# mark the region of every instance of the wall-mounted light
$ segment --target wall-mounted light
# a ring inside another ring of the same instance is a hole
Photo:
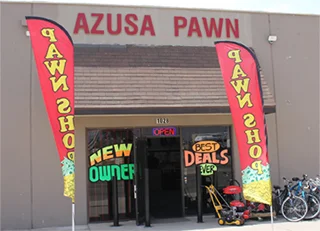
[[[277,36],[275,35],[269,35],[268,37],[268,41],[271,45],[272,44],[277,41]]]
[[[21,19],[20,22],[22,27],[26,28],[27,29],[27,21],[25,19]],[[30,31],[29,33],[28,29],[25,33],[27,37],[30,37]]]

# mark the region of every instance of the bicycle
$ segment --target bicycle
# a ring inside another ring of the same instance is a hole
[[[288,181],[285,177],[283,177],[284,183],[285,183],[284,188],[282,191],[280,186],[274,186],[272,187],[276,190],[272,192],[274,196],[273,198],[273,202],[276,213],[278,215],[281,213],[283,217],[287,220],[291,222],[297,222],[303,220],[307,214],[308,210],[308,206],[305,200],[299,196],[296,195],[291,192],[292,181]],[[291,214],[295,215],[292,217],[288,216]]]
[[[312,190],[313,194],[320,200],[320,177],[318,174],[315,179],[309,179],[309,183],[310,189],[308,190]]]
[[[314,188],[310,180],[307,180],[307,175],[304,174],[302,179],[297,178],[299,177],[294,177],[293,176],[292,181],[298,182],[293,186],[292,185],[291,189],[295,195],[300,196],[306,201],[308,208],[307,214],[306,215],[304,219],[308,219],[309,220],[314,218],[317,217],[320,212],[320,202],[316,195],[314,193]],[[309,189],[309,192],[306,192],[307,189]],[[302,184],[305,183],[305,185]]]

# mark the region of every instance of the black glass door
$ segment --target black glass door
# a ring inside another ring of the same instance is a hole
[[[136,140],[135,159],[134,157],[135,167],[135,183],[134,190],[135,188],[136,210],[136,224],[139,225],[143,224],[145,220],[145,214],[146,216],[145,209],[145,191],[146,187],[145,182],[146,157],[146,150],[147,146],[145,138],[137,138]]]
[[[147,163],[149,171],[149,181],[150,203],[150,212],[152,217],[156,218],[164,218],[181,217],[183,212],[182,203],[181,178],[181,162],[180,137],[162,137],[160,138],[148,138],[147,159]]]

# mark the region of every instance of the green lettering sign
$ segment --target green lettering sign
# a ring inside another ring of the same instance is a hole
[[[201,175],[206,176],[212,175],[215,172],[213,171],[217,171],[217,169],[216,165],[212,164],[201,164],[200,167],[201,171]]]
[[[89,181],[93,183],[95,183],[99,181],[111,181],[114,176],[116,176],[118,181],[123,180],[133,180],[134,174],[134,164],[124,164],[118,165],[114,164],[116,165],[98,166],[93,166],[89,168]]]

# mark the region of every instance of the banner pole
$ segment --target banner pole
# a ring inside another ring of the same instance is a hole
[[[274,223],[273,212],[273,208],[271,204],[270,208],[271,222],[271,230],[274,231]]]
[[[75,204],[73,201],[72,206],[72,231],[75,231]]]

